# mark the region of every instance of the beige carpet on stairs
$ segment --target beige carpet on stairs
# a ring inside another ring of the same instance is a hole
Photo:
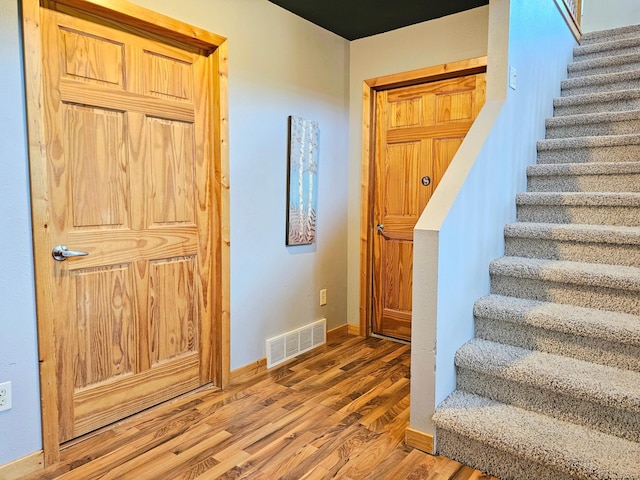
[[[528,168],[528,191],[517,195],[517,223],[505,226],[505,256],[490,264],[491,294],[478,300],[474,308],[476,337],[456,352],[457,390],[438,406],[433,418],[437,428],[437,452],[506,480],[563,480],[567,479],[640,480],[640,26],[584,34],[582,44],[574,50],[574,62],[568,66],[568,79],[562,82],[561,96],[554,101],[554,117],[547,120],[547,138],[538,143],[538,164]]]

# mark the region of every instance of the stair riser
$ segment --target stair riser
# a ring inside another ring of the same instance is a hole
[[[567,105],[558,105],[554,107],[554,116],[560,116],[584,114],[640,110],[640,98],[622,98],[624,99],[616,100],[598,101],[595,99],[586,103]]]
[[[506,296],[566,304],[595,309],[614,311],[636,315],[640,315],[640,304],[638,300],[640,292],[632,290],[627,290],[584,285],[579,285],[541,280],[536,278],[530,278],[514,277],[505,275],[493,274],[491,278],[491,293]]]
[[[574,55],[574,61],[582,61],[608,57],[613,57],[621,55],[625,55],[638,53],[638,45],[631,45],[629,46],[621,47],[619,48],[585,53],[578,51]]]
[[[603,83],[585,86],[566,87],[562,88],[561,93],[562,98],[576,95],[609,92],[613,91],[639,89],[640,87],[640,79],[633,79],[631,80],[626,80],[617,82]]]
[[[461,390],[532,411],[540,413],[562,420],[585,426],[632,441],[640,441],[640,415],[635,411],[626,411],[590,401],[587,396],[575,396],[565,393],[560,393],[551,382],[548,388],[543,389],[537,386],[533,386],[481,372],[474,371],[457,367],[457,388]]]
[[[554,139],[592,136],[615,135],[622,135],[637,134],[640,130],[640,119],[637,120],[580,124],[565,126],[552,126],[546,128],[546,139]]]
[[[582,224],[625,226],[640,226],[640,207],[607,207],[579,206],[528,205],[519,205],[517,208],[517,221],[524,222],[566,224],[573,223]]]
[[[453,459],[464,464],[483,471],[504,480],[531,480],[534,471],[536,480],[568,480],[585,479],[588,477],[577,477],[568,473],[555,470],[549,466],[528,460],[510,452],[505,452],[492,446],[458,434],[454,432],[438,428],[436,432],[437,442],[437,453]]]
[[[628,345],[596,338],[558,332],[518,322],[502,321],[489,318],[475,317],[475,333],[476,337],[491,341],[512,345],[531,350],[541,351],[618,368],[640,372],[640,346]]]
[[[616,244],[593,242],[579,242],[572,240],[556,240],[544,238],[514,237],[505,237],[505,255],[519,257],[581,262],[640,267],[640,245]]]
[[[528,191],[533,192],[640,192],[640,173],[632,174],[598,175],[588,175],[528,176]]]
[[[640,70],[640,60],[635,59],[626,63],[618,63],[595,66],[589,66],[589,68],[584,68],[580,65],[575,65],[573,69],[570,64],[568,68],[568,78],[576,78],[594,75],[635,71]]]

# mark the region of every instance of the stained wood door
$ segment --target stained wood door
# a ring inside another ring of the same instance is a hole
[[[59,442],[63,442],[210,382],[213,334],[212,321],[212,169],[210,75],[205,56],[197,49],[157,40],[152,36],[45,1],[41,10],[43,91],[47,164],[42,173],[47,222],[43,225],[51,244],[39,246],[50,250],[57,244],[89,255],[60,261],[40,256],[37,281],[50,290],[46,307],[46,322],[52,322],[57,363]]]
[[[374,221],[376,230],[373,243],[373,306],[372,329],[374,333],[406,340],[411,340],[413,242],[414,226],[485,101],[485,74],[482,73],[378,92],[376,110]]]

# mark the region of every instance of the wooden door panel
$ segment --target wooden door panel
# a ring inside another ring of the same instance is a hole
[[[385,290],[384,305],[386,309],[398,311],[405,311],[410,310],[411,306],[412,293],[410,289],[403,288],[411,280],[412,274],[412,240],[385,240],[383,250],[383,257],[385,261],[384,275],[388,286]]]
[[[435,189],[444,175],[455,154],[464,140],[464,136],[448,138],[437,138],[433,140],[434,147],[433,164],[432,188]]]
[[[388,145],[383,170],[383,175],[379,180],[379,184],[387,200],[384,214],[383,223],[387,222],[388,217],[416,217],[419,207],[416,182],[406,182],[407,178],[417,178],[422,158],[421,141],[404,143],[392,144]]]
[[[144,57],[145,67],[144,69],[147,74],[144,93],[148,95],[171,99],[189,101],[193,101],[193,69],[189,57],[175,58],[175,55],[170,56],[156,52],[144,51]]]
[[[74,30],[68,27],[61,27],[59,30],[63,47],[60,52],[63,58],[62,63],[64,67],[63,75],[76,79],[101,84],[109,84],[123,88],[126,71],[124,67],[125,50],[123,44],[85,32]]]
[[[474,106],[475,90],[466,90],[439,94],[435,95],[435,108],[436,124],[446,124],[451,122],[464,121],[471,121],[474,116]]]
[[[381,301],[382,309],[375,331],[380,334],[397,338],[410,338],[412,294],[412,289],[406,287],[411,284],[413,263],[413,236],[411,232],[410,238],[404,238],[399,233],[394,240],[385,237],[382,241],[382,259],[384,259],[384,265],[382,282],[386,287],[383,291]]]
[[[70,346],[72,351],[69,359],[76,359],[74,385],[76,389],[82,389],[118,376],[133,373],[135,369],[135,352],[136,334],[132,320],[134,313],[134,297],[133,276],[129,265],[115,265],[110,267],[84,269],[71,272],[72,282],[75,287],[75,315],[70,318],[65,330],[76,341]]]
[[[383,225],[383,232],[376,231],[373,244],[373,333],[411,340],[411,305],[414,226],[458,149],[484,102],[484,73],[377,92],[374,214],[375,224]]]
[[[147,124],[150,140],[150,149],[151,185],[151,196],[153,200],[153,224],[165,224],[186,223],[195,224],[194,147],[195,133],[192,123],[160,119],[153,117],[147,117]]]
[[[116,226],[123,227],[129,224],[128,205],[129,189],[128,164],[125,146],[125,114],[121,112],[71,104],[63,104],[66,121],[65,149],[69,174],[66,178],[71,184],[67,186],[71,191],[69,206],[74,227],[95,227]]]
[[[73,427],[69,435],[78,436],[122,419],[124,411],[130,415],[194,389],[198,388],[201,384],[199,380],[199,355],[195,353],[160,365],[153,369],[144,371],[136,374],[123,376],[115,380],[106,381],[89,388],[77,391],[72,398],[72,403],[70,407],[74,413]],[[141,385],[144,385],[144,395],[132,395],[131,392],[139,390]]]
[[[405,99],[399,99],[396,101],[390,101],[388,106],[389,110],[388,125],[389,129],[417,126],[423,123],[421,119],[422,115],[422,98],[418,96],[413,98]]]
[[[178,356],[198,351],[198,312],[197,291],[195,280],[197,267],[194,256],[159,260],[155,260],[151,262],[149,297],[150,303],[150,329],[152,364],[155,365]]]

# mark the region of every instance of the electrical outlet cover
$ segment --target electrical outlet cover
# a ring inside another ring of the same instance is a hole
[[[8,410],[12,408],[11,393],[11,382],[0,383],[0,411]]]

